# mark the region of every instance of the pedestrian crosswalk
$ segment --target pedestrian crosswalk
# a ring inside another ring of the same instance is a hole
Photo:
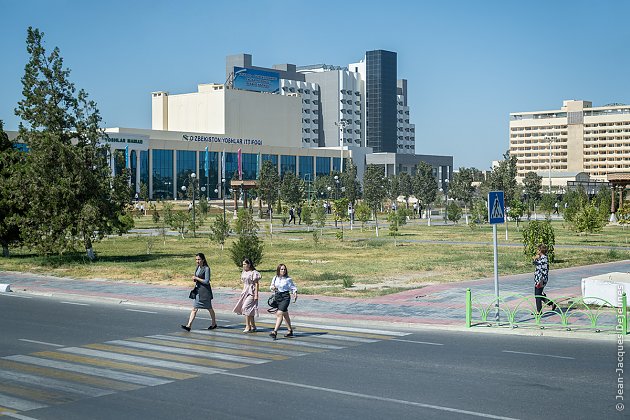
[[[337,350],[399,337],[408,334],[395,332],[302,324],[295,324],[295,337],[273,340],[267,335],[274,325],[258,323],[259,333],[243,334],[239,325],[221,327],[215,330],[196,330],[135,337],[83,345],[79,347],[62,347],[49,351],[42,351],[24,355],[11,355],[0,358],[0,416],[23,418],[19,413],[84,399],[97,397],[194,378],[203,375],[219,374],[226,371],[285,360],[289,358],[306,356],[310,354]]]

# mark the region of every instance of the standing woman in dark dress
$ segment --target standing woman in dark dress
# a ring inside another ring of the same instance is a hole
[[[195,298],[193,307],[190,314],[188,323],[180,326],[187,331],[190,331],[193,322],[196,316],[198,309],[207,309],[211,315],[212,325],[207,329],[211,330],[217,328],[215,312],[212,307],[212,302],[213,296],[210,284],[210,268],[203,253],[197,253],[196,258],[197,268],[193,280],[195,283],[195,287],[198,292]]]

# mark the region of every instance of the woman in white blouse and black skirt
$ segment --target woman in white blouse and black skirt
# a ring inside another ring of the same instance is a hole
[[[276,273],[271,282],[270,288],[275,294],[275,299],[278,304],[278,309],[276,313],[276,321],[274,329],[269,335],[275,340],[277,336],[277,332],[281,325],[284,317],[288,330],[284,337],[293,337],[293,331],[288,311],[289,303],[290,305],[291,295],[293,295],[293,302],[297,301],[297,288],[293,282],[292,278],[288,274],[288,270],[285,264],[279,264],[277,267]]]

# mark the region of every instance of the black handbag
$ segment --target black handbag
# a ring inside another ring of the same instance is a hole
[[[275,298],[275,294],[272,294],[269,298],[267,303],[270,307],[270,308],[266,310],[270,313],[274,313],[277,312],[278,308],[278,303]]]
[[[195,299],[198,293],[198,291],[197,286],[190,291],[189,296],[190,299]]]

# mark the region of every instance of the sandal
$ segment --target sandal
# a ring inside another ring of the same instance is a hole
[[[181,328],[189,332],[191,331],[191,327],[189,327],[185,325],[181,325]]]
[[[293,330],[289,330],[287,334],[286,334],[283,336],[287,338],[294,337]]]
[[[268,335],[274,339],[272,340],[276,340],[277,338],[277,332],[275,331],[273,331]]]

